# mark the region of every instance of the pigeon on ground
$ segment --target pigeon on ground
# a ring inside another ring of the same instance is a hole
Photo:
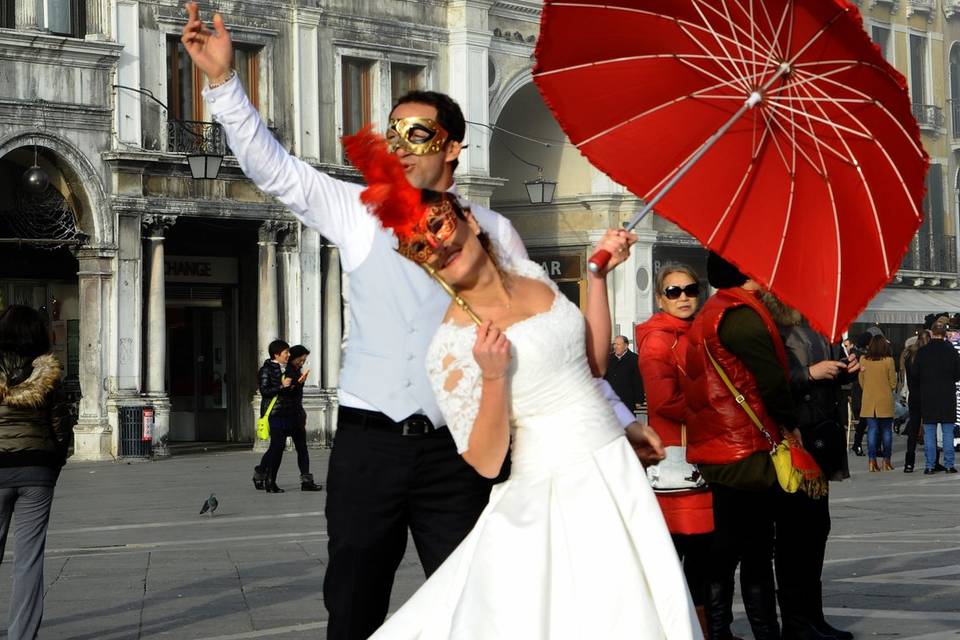
[[[212,518],[213,512],[218,508],[218,501],[214,494],[211,494],[205,501],[199,514],[202,515],[209,512],[209,513]]]

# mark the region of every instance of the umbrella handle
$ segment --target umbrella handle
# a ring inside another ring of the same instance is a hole
[[[613,255],[608,251],[604,249],[600,249],[591,255],[588,262],[588,269],[593,273],[599,273],[603,271]]]

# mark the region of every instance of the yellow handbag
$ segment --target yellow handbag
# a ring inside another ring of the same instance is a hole
[[[811,455],[802,446],[792,434],[784,434],[780,443],[776,444],[744,397],[735,387],[708,349],[704,346],[707,356],[732,395],[771,446],[770,454],[779,484],[786,493],[794,493],[800,490],[812,498],[819,498],[827,494],[829,484]]]
[[[259,440],[267,440],[270,436],[269,416],[277,400],[277,395],[270,402],[264,415],[256,420],[256,434]]]

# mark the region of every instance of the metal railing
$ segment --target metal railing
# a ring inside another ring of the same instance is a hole
[[[942,108],[938,106],[916,103],[912,103],[912,113],[921,128],[936,129],[943,127],[944,123],[944,117]]]
[[[908,6],[908,14],[919,12],[930,13],[936,9],[936,0],[908,0],[907,4]]]
[[[919,233],[912,241],[909,250],[905,255],[900,268],[904,270],[938,273],[950,273],[954,274],[958,272],[956,236],[943,234],[933,237],[922,238]]]
[[[167,147],[168,151],[178,153],[207,153],[225,155],[227,151],[222,127],[218,123],[210,122],[170,119],[168,123],[167,139],[168,143]]]

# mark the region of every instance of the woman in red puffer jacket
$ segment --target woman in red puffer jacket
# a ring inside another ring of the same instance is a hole
[[[697,310],[700,287],[696,274],[690,266],[669,262],[661,268],[656,277],[657,302],[662,310],[635,328],[636,348],[648,406],[649,424],[658,434],[667,450],[667,460],[649,469],[648,473],[685,572],[688,584],[702,624],[707,585],[705,573],[710,534],[713,530],[712,496],[695,467],[686,463],[684,414],[686,405],[679,382],[683,372],[686,341],[684,337]]]

